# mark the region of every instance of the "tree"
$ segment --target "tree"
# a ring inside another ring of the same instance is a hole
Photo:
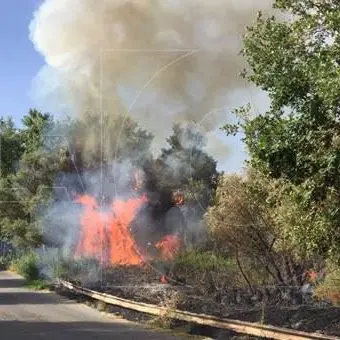
[[[195,204],[203,213],[209,204],[216,186],[218,174],[216,167],[216,161],[204,151],[205,141],[203,137],[196,127],[191,125],[185,125],[175,124],[173,128],[173,133],[167,140],[169,148],[163,149],[158,161],[158,169],[157,173],[160,178],[161,185],[173,191],[180,189],[185,191],[187,203]]]
[[[48,131],[48,129],[52,129],[53,122],[53,118],[50,114],[46,113],[44,114],[39,111],[35,109],[30,109],[28,114],[22,118],[22,122],[24,126],[23,135],[24,133],[24,144],[26,152],[33,152],[40,148],[44,145],[46,134]]]
[[[309,255],[320,254],[340,258],[340,250],[338,246],[340,239],[339,225],[340,219],[339,201],[340,187],[340,123],[339,119],[340,69],[338,55],[340,48],[340,10],[337,1],[329,0],[325,1],[317,0],[306,1],[298,0],[276,0],[274,6],[290,16],[290,20],[280,21],[274,17],[266,18],[260,13],[255,25],[249,28],[245,34],[243,54],[247,60],[249,66],[242,76],[269,94],[271,101],[270,110],[254,118],[244,114],[245,110],[238,110],[240,119],[238,126],[227,125],[223,128],[229,133],[234,133],[238,127],[243,129],[245,143],[250,154],[249,165],[271,178],[281,180],[285,189],[276,197],[277,221],[287,227],[287,234],[292,242],[307,251]]]
[[[0,165],[0,169],[1,177],[6,177],[17,170],[19,160],[24,150],[22,143],[22,134],[15,126],[12,118],[4,119],[2,116],[0,119],[0,158],[1,162]]]
[[[51,196],[54,179],[59,166],[59,159],[53,154],[44,149],[45,137],[46,130],[52,126],[53,120],[49,114],[42,114],[36,110],[30,110],[28,115],[24,116],[23,121],[24,127],[22,130],[16,129],[11,119],[5,120],[1,120],[0,125],[2,132],[1,136],[2,146],[1,152],[2,170],[5,175],[0,181],[1,204],[0,215],[0,234],[1,240],[11,244],[19,249],[27,250],[29,248],[39,246],[42,242],[42,235],[37,223],[39,210],[43,205],[47,204]],[[16,168],[12,167],[15,160]]]
[[[121,115],[113,117],[104,115],[101,121],[98,116],[89,114],[85,120],[76,121],[72,123],[69,129],[65,129],[69,140],[69,144],[72,148],[71,152],[78,148],[83,155],[84,161],[84,167],[98,169],[104,164],[112,164],[112,162],[120,162],[128,160],[135,164],[139,164],[147,159],[151,158],[151,153],[150,148],[153,138],[151,134],[140,128],[138,124],[130,118]]]
[[[303,284],[302,268],[298,268],[289,248],[285,243],[280,230],[271,215],[271,209],[266,206],[261,199],[265,194],[268,198],[275,190],[266,178],[257,173],[249,172],[247,178],[237,175],[224,175],[220,177],[214,204],[206,211],[205,218],[217,251],[225,255],[235,257],[244,276],[249,283],[274,284]]]

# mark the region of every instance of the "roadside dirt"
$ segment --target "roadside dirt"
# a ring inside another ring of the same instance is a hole
[[[227,291],[221,294],[198,291],[196,287],[187,286],[175,280],[170,280],[168,285],[160,283],[160,278],[162,274],[161,266],[157,268],[118,268],[111,272],[103,275],[103,281],[91,283],[88,288],[136,301],[159,305],[164,305],[172,301],[176,297],[175,305],[177,309],[251,322],[261,322],[266,324],[309,332],[317,332],[336,336],[340,336],[340,309],[326,303],[316,302],[310,297],[306,298],[301,302],[295,291],[289,291],[289,299],[285,299],[287,291],[283,293],[275,289],[271,293],[271,298],[265,303],[261,300],[252,300],[246,296],[242,296],[234,290]],[[133,316],[131,314],[123,316],[127,318],[133,317],[135,321],[144,322],[150,317],[138,313]],[[204,335],[215,333],[210,330],[205,334],[205,330],[198,327],[192,326],[192,332],[197,332]],[[114,312],[115,308],[109,307]],[[229,333],[228,338],[233,338]]]

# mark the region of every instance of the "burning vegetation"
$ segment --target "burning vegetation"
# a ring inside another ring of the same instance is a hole
[[[330,24],[339,16],[336,1],[309,1],[306,6],[294,5],[303,1],[276,1],[276,10],[272,9],[273,0],[261,0],[257,9],[253,1],[207,0],[185,1],[99,0],[44,0],[31,25],[31,39],[47,62],[35,81],[39,101],[56,104],[48,110],[68,112],[70,119],[56,121],[51,115],[32,110],[23,119],[23,127],[17,129],[11,120],[1,120],[0,237],[5,249],[17,248],[22,254],[28,250],[41,255],[34,272],[50,277],[62,277],[89,286],[148,302],[158,303],[161,298],[158,291],[179,290],[187,297],[180,308],[225,316],[236,305],[256,307],[261,316],[264,305],[319,305],[312,295],[315,287],[317,297],[336,303],[340,300],[339,202],[340,192],[338,93],[339,63],[333,59],[339,49],[337,25]],[[236,75],[246,66],[237,53],[241,46],[249,68],[249,79],[270,94],[271,108],[259,115],[247,114],[246,107],[236,111],[238,123],[223,126],[227,136],[243,131],[242,139],[249,155],[246,176],[218,174],[215,158],[224,161],[229,148],[206,138],[229,119],[226,110],[235,105],[228,100],[244,94],[248,103],[250,85]],[[256,24],[248,29],[242,40],[245,27],[251,23],[260,7],[270,9],[267,13],[282,10],[279,19],[259,15]],[[288,15],[300,21],[296,24],[282,19]],[[280,315],[276,308],[270,315]]]
[[[146,162],[143,169],[130,165],[116,164],[111,169],[113,175],[105,179],[113,182],[115,190],[107,191],[102,195],[98,194],[98,186],[92,187],[88,177],[91,172],[84,167],[83,158],[78,144],[71,154],[67,149],[66,153],[65,164],[62,168],[65,174],[58,186],[68,185],[67,190],[73,192],[72,203],[79,208],[74,215],[77,220],[75,224],[79,232],[74,236],[72,256],[75,260],[90,259],[95,259],[103,270],[119,266],[146,267],[156,261],[165,263],[160,270],[164,274],[168,271],[169,265],[184,247],[185,219],[181,210],[185,203],[184,193],[167,187],[160,189],[160,177],[155,175],[155,167],[150,169],[150,162]],[[167,276],[162,275],[161,282],[168,282]],[[106,163],[105,167],[106,175],[109,170]],[[73,177],[73,181],[62,181]]]
[[[138,216],[138,212],[144,204],[148,204],[148,199],[146,194],[136,198],[120,199],[114,199],[109,206],[100,206],[93,197],[86,195],[78,197],[76,201],[83,206],[83,211],[80,217],[80,238],[76,248],[75,257],[83,257],[96,258],[103,266],[114,265],[142,265],[149,259],[151,254],[147,254],[147,249],[143,249],[135,239],[131,227],[134,220]],[[155,249],[158,249],[160,253],[160,259],[171,262],[179,251],[181,242],[180,236],[178,235],[167,235],[154,244],[148,244]]]

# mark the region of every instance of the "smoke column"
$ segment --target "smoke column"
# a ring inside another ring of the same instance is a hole
[[[204,132],[209,133],[226,122],[227,112],[218,108],[231,106],[234,91],[243,90],[247,101],[247,85],[237,76],[245,65],[238,53],[242,47],[242,36],[246,26],[254,22],[257,10],[271,11],[272,0],[166,0],[45,0],[34,16],[30,26],[30,37],[36,48],[45,58],[46,64],[35,79],[33,92],[42,101],[47,101],[67,114],[86,119],[88,114],[98,115],[98,120],[102,112],[111,117],[127,113],[155,135],[156,149],[170,132],[173,122],[194,121],[201,125]],[[94,139],[89,136],[87,143]]]

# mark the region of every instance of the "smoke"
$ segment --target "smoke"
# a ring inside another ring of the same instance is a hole
[[[171,132],[174,123],[194,122],[208,140],[208,149],[211,155],[220,160],[226,157],[226,148],[223,141],[214,131],[227,121],[235,100],[235,93],[243,93],[245,103],[249,101],[250,88],[239,76],[246,62],[239,56],[245,27],[254,21],[258,10],[271,11],[272,0],[247,0],[45,0],[35,14],[30,26],[30,37],[36,49],[45,59],[45,65],[34,80],[33,89],[36,100],[49,110],[63,112],[84,122],[80,138],[84,157],[90,154],[98,154],[98,145],[104,148],[107,165],[104,178],[101,170],[87,171],[81,176],[83,182],[80,186],[78,173],[61,174],[56,180],[56,186],[63,189],[55,195],[56,199],[46,219],[45,237],[52,249],[51,258],[55,258],[53,251],[60,248],[62,257],[71,257],[80,234],[79,217],[82,209],[64,197],[64,187],[83,189],[100,201],[102,195],[111,199],[124,199],[133,195],[130,190],[130,180],[134,167],[133,160],[142,158],[143,146],[133,154],[123,155],[126,162],[114,158],[113,148],[119,143],[122,150],[129,142],[129,129],[125,128],[121,116],[132,117],[140,126],[154,134],[153,151],[158,152]],[[151,189],[149,193],[150,204],[139,214],[134,226],[139,243],[145,245],[152,237],[157,238],[157,226],[163,224],[153,217],[157,205],[161,199]],[[184,213],[187,224],[187,244],[197,244],[206,239],[206,230],[203,222],[189,210]],[[165,160],[173,175],[179,178],[187,174],[190,167],[180,155]],[[193,147],[191,136],[181,135],[181,143],[187,148]],[[95,280],[98,276],[96,264],[94,266],[87,280]],[[174,214],[176,221],[167,223],[178,227],[179,213]],[[207,161],[197,156],[196,163]]]
[[[193,121],[197,123],[205,133],[211,133],[228,119],[226,112],[219,108],[229,106],[233,100],[233,92],[238,89],[243,90],[247,101],[247,85],[237,76],[246,64],[238,54],[242,46],[242,35],[246,26],[252,23],[258,10],[270,11],[273,0],[258,0],[255,6],[253,0],[238,1],[234,0],[167,0],[45,0],[36,13],[30,27],[30,37],[36,48],[45,58],[46,64],[35,79],[34,92],[41,102],[49,102],[53,108],[86,120],[89,114],[96,115],[99,120],[103,113],[113,118],[122,113],[131,116],[155,135],[154,146],[155,151],[164,144],[165,136],[169,135],[173,122]],[[91,149],[92,137],[87,136],[87,147]],[[221,141],[216,138],[209,144],[217,146]]]

